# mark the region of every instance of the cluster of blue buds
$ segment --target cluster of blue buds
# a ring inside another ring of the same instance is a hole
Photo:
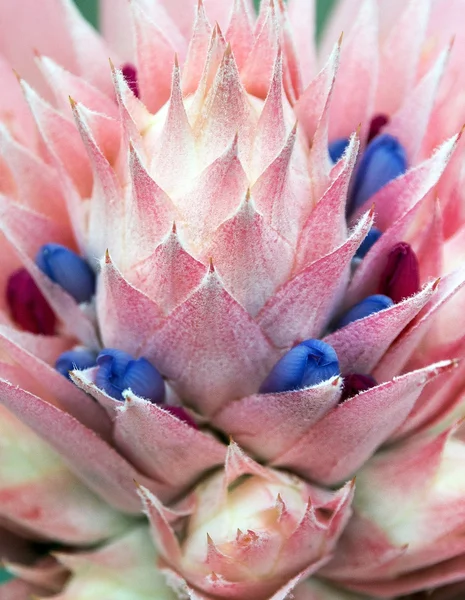
[[[107,348],[98,353],[85,348],[77,348],[61,353],[55,364],[55,369],[69,379],[69,372],[73,370],[83,370],[93,367],[98,367],[95,377],[95,384],[110,396],[118,400],[124,400],[123,392],[129,388],[136,395],[156,403],[163,403],[165,396],[165,386],[163,378],[155,367],[144,358],[135,359],[129,354],[120,350]]]
[[[165,395],[165,387],[163,378],[154,366],[144,358],[135,359],[129,354],[120,350],[107,348],[100,352],[97,358],[98,368],[95,379],[95,384],[109,395],[118,400],[123,400],[122,391],[129,389],[136,395],[156,403],[163,403]]]

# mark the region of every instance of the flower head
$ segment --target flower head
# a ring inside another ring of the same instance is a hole
[[[64,598],[153,598],[153,587],[160,598],[282,600],[292,593],[300,600],[351,599],[360,592],[390,598],[463,582],[463,487],[458,473],[462,458],[463,377],[465,345],[463,242],[465,229],[462,121],[464,117],[463,35],[456,29],[464,10],[462,0],[408,3],[340,0],[317,53],[312,41],[313,2],[264,0],[257,15],[248,0],[101,0],[103,37],[83,21],[71,0],[0,2],[2,89],[0,93],[0,236],[3,301],[0,305],[0,522],[7,533],[0,547],[16,577],[10,593],[59,594]],[[57,552],[44,559],[30,541],[52,542]]]

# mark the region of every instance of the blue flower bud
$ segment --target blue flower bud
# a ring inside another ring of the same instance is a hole
[[[55,369],[64,376],[70,379],[69,375],[69,371],[77,369],[78,370],[83,370],[95,366],[97,355],[96,353],[84,348],[80,349],[69,350],[63,353],[59,356],[55,363]]]
[[[370,315],[382,311],[394,305],[393,301],[389,297],[379,294],[377,295],[373,295],[366,298],[351,308],[338,322],[335,329],[339,329],[353,322],[364,318]]]
[[[74,252],[64,246],[53,243],[44,245],[40,248],[36,256],[36,264],[51,280],[59,285],[79,303],[88,302],[94,294],[95,290],[95,274],[85,260]]]
[[[329,143],[328,149],[330,157],[333,163],[337,163],[344,153],[346,149],[349,144],[349,138],[339,138]]]
[[[355,258],[360,258],[360,259],[364,258],[369,251],[382,235],[381,231],[375,227],[372,227],[368,233],[364,240],[358,249],[355,255]]]
[[[282,357],[275,365],[270,373],[261,386],[260,393],[281,392],[300,389],[318,384],[332,377],[340,374],[339,362],[335,350],[328,344],[314,338],[303,342],[293,348]]]
[[[95,384],[116,400],[123,400],[122,391],[129,389],[136,395],[156,403],[163,403],[165,392],[164,381],[157,369],[144,358],[135,359],[129,354],[123,351],[108,348],[101,351],[97,358],[97,364],[99,368],[96,374]]]
[[[373,139],[368,145],[360,161],[356,175],[349,205],[349,212],[352,212],[362,205],[379,190],[392,180],[404,173],[407,169],[407,158],[404,148],[396,138],[388,134],[381,134]]]

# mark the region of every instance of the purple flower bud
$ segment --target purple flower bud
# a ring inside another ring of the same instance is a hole
[[[357,171],[349,205],[349,214],[361,206],[371,197],[383,187],[392,180],[398,177],[407,170],[407,157],[404,149],[398,140],[392,136],[387,134],[383,134],[374,138],[367,147],[361,159]]]
[[[107,348],[101,351],[97,358],[97,364],[99,368],[96,374],[95,384],[116,400],[123,400],[122,391],[129,389],[136,395],[156,403],[163,403],[165,394],[165,388],[163,379],[156,368],[144,358],[135,359],[129,354],[120,350]]]
[[[135,66],[130,63],[125,63],[121,68],[122,73],[125,80],[128,86],[136,97],[140,99],[140,92],[138,82],[137,70]]]
[[[95,274],[85,260],[70,249],[58,244],[52,243],[44,245],[40,248],[36,256],[36,264],[51,280],[59,285],[79,303],[88,302],[94,294],[95,290]]]
[[[22,328],[26,331],[37,334],[48,335],[53,335],[55,332],[56,318],[53,311],[30,275],[25,269],[19,269],[12,274],[8,279],[6,287],[6,300],[13,320]]]
[[[328,344],[314,338],[303,342],[293,348],[288,352],[277,362],[268,376],[260,387],[260,393],[274,393],[294,390],[316,385],[332,377],[340,374],[339,362],[335,350]]]
[[[339,138],[329,143],[328,149],[331,160],[333,163],[337,163],[344,153],[346,149],[349,144],[349,138]]]
[[[369,375],[365,375],[356,373],[345,375],[343,379],[343,388],[341,397],[339,402],[342,403],[346,400],[360,393],[378,385],[375,379]]]
[[[353,322],[364,318],[370,315],[382,311],[394,305],[393,301],[388,296],[377,294],[379,295],[373,295],[366,298],[362,301],[354,306],[348,311],[345,314],[338,322],[335,329],[339,329]]]
[[[83,370],[95,366],[97,355],[96,353],[84,348],[75,348],[77,349],[67,351],[61,354],[55,362],[55,369],[70,380],[69,371],[77,369],[78,370]]]
[[[419,264],[415,253],[409,244],[404,242],[400,242],[393,247],[389,253],[387,263],[380,280],[379,289],[380,293],[388,295],[396,303],[418,292],[420,288]]]
[[[355,254],[355,258],[363,259],[372,247],[378,240],[381,237],[382,233],[380,230],[375,227],[372,227],[365,238]]]

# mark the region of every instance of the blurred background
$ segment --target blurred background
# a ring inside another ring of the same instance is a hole
[[[99,0],[74,0],[84,15],[94,26],[98,28],[98,4]],[[317,0],[317,31],[321,31],[322,26],[336,0]],[[7,573],[0,567],[0,584],[7,581],[9,577]],[[258,7],[260,0],[254,0],[257,7]]]
[[[90,22],[97,26],[98,26],[98,0],[75,0],[82,12]],[[323,23],[336,0],[317,0],[317,13],[318,29],[320,30]],[[260,0],[254,0],[256,6],[258,7]]]

